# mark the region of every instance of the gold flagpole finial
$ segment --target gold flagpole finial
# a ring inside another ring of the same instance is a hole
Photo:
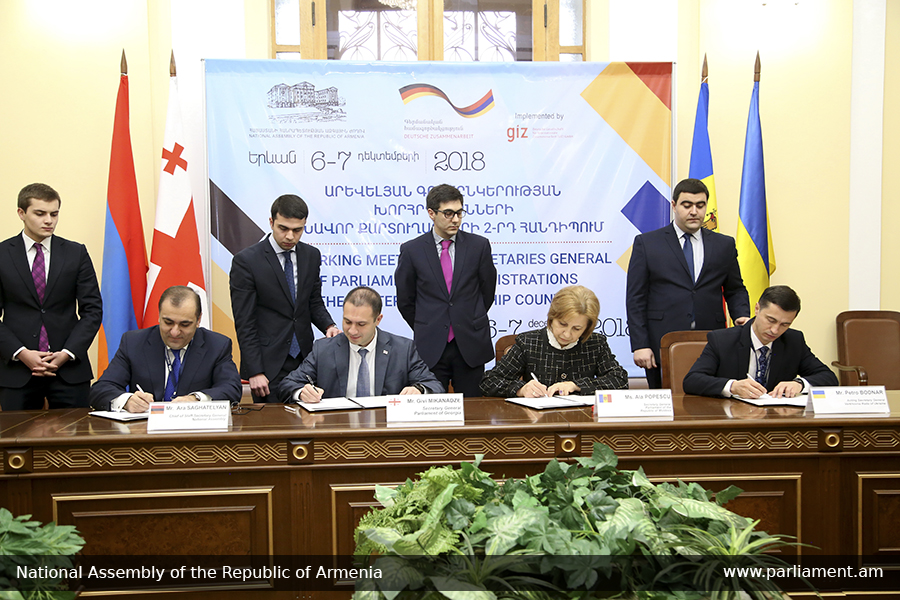
[[[708,69],[707,56],[705,52],[702,68],[701,77],[701,83],[707,83],[708,79]]]
[[[176,75],[176,65],[174,57],[174,50],[171,51],[170,62],[170,77],[175,77]]]
[[[126,57],[124,49],[123,49],[121,57],[120,66],[120,71],[121,75],[127,75],[127,64]]]
[[[755,64],[754,78],[754,82],[759,82],[760,80],[761,65],[759,52],[757,52]]]

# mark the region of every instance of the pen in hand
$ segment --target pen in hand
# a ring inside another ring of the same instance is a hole
[[[544,387],[544,391],[542,395],[537,397],[548,397],[547,390],[539,380],[533,372],[531,372],[532,379],[542,387]]]

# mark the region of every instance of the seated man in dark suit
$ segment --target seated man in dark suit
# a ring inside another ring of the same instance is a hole
[[[342,335],[318,340],[314,343],[312,351],[298,368],[285,377],[279,388],[279,397],[285,402],[319,402],[322,398],[341,397],[357,397],[405,394],[444,393],[444,388],[420,357],[412,340],[380,330],[377,326],[382,319],[382,299],[376,290],[366,287],[357,287],[348,293],[343,303]]]
[[[799,296],[788,286],[772,286],[765,290],[756,305],[756,317],[742,326],[711,331],[707,337],[709,343],[683,380],[685,394],[749,398],[757,398],[766,393],[777,398],[789,398],[808,392],[809,386],[835,386],[839,384],[833,372],[815,357],[805,342],[802,332],[789,329],[801,308]]]
[[[229,338],[198,326],[201,315],[201,302],[196,292],[185,286],[173,286],[163,292],[159,301],[159,325],[147,329],[130,331],[123,334],[117,353],[102,375],[90,390],[90,402],[93,409],[135,412],[145,412],[153,401],[194,401],[227,400],[238,403],[242,393],[240,377],[232,358],[232,344]]]

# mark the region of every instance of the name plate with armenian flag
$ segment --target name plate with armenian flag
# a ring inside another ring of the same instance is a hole
[[[809,393],[812,401],[813,411],[816,415],[877,414],[890,414],[890,409],[884,386],[868,386],[820,387],[812,386]]]
[[[671,390],[598,390],[595,395],[594,416],[599,419],[608,418],[632,418],[662,420],[674,418]]]
[[[151,402],[147,428],[147,432],[176,431],[226,431],[232,423],[230,402],[222,401],[198,402]]]

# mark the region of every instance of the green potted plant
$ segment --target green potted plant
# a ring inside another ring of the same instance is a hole
[[[4,590],[0,595],[5,600],[66,600],[76,597],[76,592],[67,591],[60,573],[73,571],[73,565],[70,557],[80,551],[85,542],[73,526],[60,526],[53,522],[43,525],[39,522],[29,520],[31,515],[14,516],[5,508],[0,508],[0,589]]]
[[[762,577],[725,577],[723,567],[784,565],[784,561],[767,552],[793,544],[781,537],[754,530],[758,523],[729,511],[723,505],[742,491],[734,486],[715,494],[694,483],[651,483],[642,470],[618,470],[616,456],[609,447],[595,443],[592,456],[567,463],[551,460],[542,474],[498,483],[479,467],[482,457],[457,469],[449,466],[433,467],[394,489],[378,486],[375,494],[383,507],[364,516],[355,532],[356,555],[378,571],[376,577],[358,581],[354,600],[391,600],[414,597],[441,600],[494,600],[498,598],[590,598],[612,596],[651,598],[727,598],[750,597],[761,600],[781,596],[776,585]]]

